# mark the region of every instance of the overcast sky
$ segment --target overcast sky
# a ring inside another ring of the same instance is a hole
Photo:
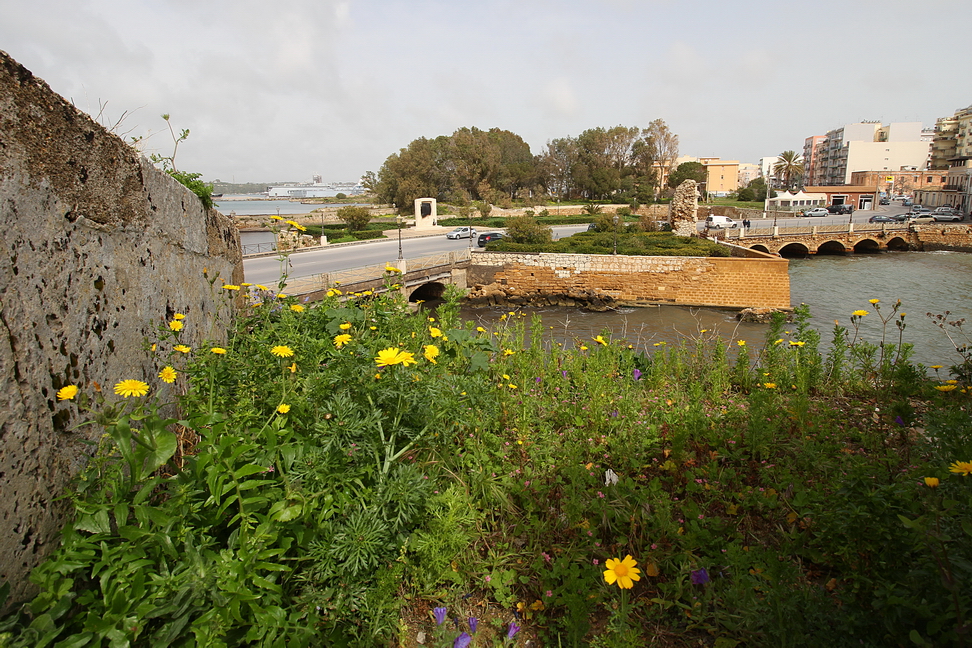
[[[178,149],[177,166],[202,173],[204,178],[239,182],[308,181],[317,173],[326,181],[355,180],[416,138],[449,135],[459,127],[500,128],[519,134],[537,155],[548,141],[597,127],[642,126],[661,117],[680,138],[680,153],[752,162],[790,148],[801,152],[805,137],[861,120],[933,122],[972,103],[972,68],[968,59],[971,0],[820,0],[799,2],[756,0],[333,0],[0,0],[0,47],[80,108],[94,115],[106,104],[102,122],[113,122],[128,111],[119,131],[149,135],[147,150],[171,154],[171,142],[160,115],[168,112],[175,127],[191,129],[190,138]]]

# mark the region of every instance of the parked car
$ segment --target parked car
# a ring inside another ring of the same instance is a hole
[[[929,223],[934,222],[934,219],[930,213],[921,211],[917,212],[912,211],[906,214],[907,218],[907,222],[912,223]]]
[[[890,199],[886,197],[879,199],[879,204],[882,205],[890,205]]]
[[[908,213],[900,213],[889,216],[896,222],[907,222],[909,215]]]
[[[847,204],[839,204],[835,205],[832,205],[827,208],[828,213],[833,214],[849,214],[853,213],[853,209],[851,205]]]
[[[905,206],[912,206],[912,202],[910,199],[906,198],[905,197],[902,201],[902,205]]]
[[[502,232],[487,232],[479,235],[478,242],[478,247],[485,247],[488,242],[499,240],[503,238],[504,236]]]
[[[894,218],[890,216],[878,214],[878,215],[871,216],[868,220],[868,222],[873,223],[886,223],[897,222]]]
[[[931,212],[928,208],[923,206],[919,204],[913,204],[910,211],[914,213],[921,212]]]
[[[707,227],[712,228],[736,228],[740,225],[732,219],[724,216],[715,215],[711,215],[707,217],[705,222]]]
[[[941,212],[937,210],[931,214],[935,222],[958,222],[963,220],[963,216],[950,210]]]
[[[954,207],[950,206],[940,206],[935,209],[933,213],[938,214],[938,213],[957,214],[958,210]]]
[[[466,226],[462,226],[454,229],[446,234],[447,239],[458,239],[475,237],[477,235],[477,231],[473,228]]]
[[[829,215],[830,213],[826,207],[814,207],[803,211],[801,215],[807,217],[824,217]]]

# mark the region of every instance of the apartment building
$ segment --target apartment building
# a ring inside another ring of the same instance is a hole
[[[822,146],[827,137],[817,135],[806,138],[803,151],[804,173],[804,185],[810,185],[821,184],[822,179],[820,162]]]
[[[851,174],[851,185],[878,187],[880,193],[898,195],[914,196],[916,191],[927,189],[937,190],[946,186],[948,171],[934,170],[913,170],[885,171],[856,171]]]
[[[740,185],[739,178],[740,161],[736,160],[722,160],[717,157],[701,157],[681,156],[676,159],[675,166],[688,162],[699,162],[706,168],[706,176],[705,191],[715,196],[724,196],[738,189]]]
[[[903,168],[923,170],[928,168],[932,133],[924,131],[920,122],[906,122],[883,125],[878,122],[852,123],[828,132],[821,141],[813,142],[813,138],[807,138],[812,148],[813,166],[810,178],[804,183],[816,186],[838,186],[852,183],[851,176],[854,171],[897,171]]]
[[[932,208],[945,205],[956,207],[964,214],[972,213],[972,104],[968,107],[956,110],[952,116],[939,118],[936,122],[932,152],[932,168],[936,171],[944,174],[944,181],[938,188],[930,184],[915,191],[915,201]]]

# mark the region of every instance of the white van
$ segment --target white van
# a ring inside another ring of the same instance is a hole
[[[738,223],[730,218],[723,216],[711,215],[707,217],[705,222],[707,227],[712,228],[735,228],[740,227]]]

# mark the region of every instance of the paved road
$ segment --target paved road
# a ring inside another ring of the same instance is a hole
[[[288,274],[290,278],[294,278],[395,261],[398,257],[398,241],[394,239],[383,239],[352,245],[331,247],[291,254],[289,258],[290,268]],[[408,259],[449,251],[470,248],[470,239],[450,240],[443,234],[435,236],[402,239],[403,256]],[[275,285],[282,273],[281,262],[277,256],[244,259],[244,273],[247,282],[268,285]],[[587,229],[587,225],[573,225],[552,227],[556,239]],[[474,239],[472,247],[478,246]]]

